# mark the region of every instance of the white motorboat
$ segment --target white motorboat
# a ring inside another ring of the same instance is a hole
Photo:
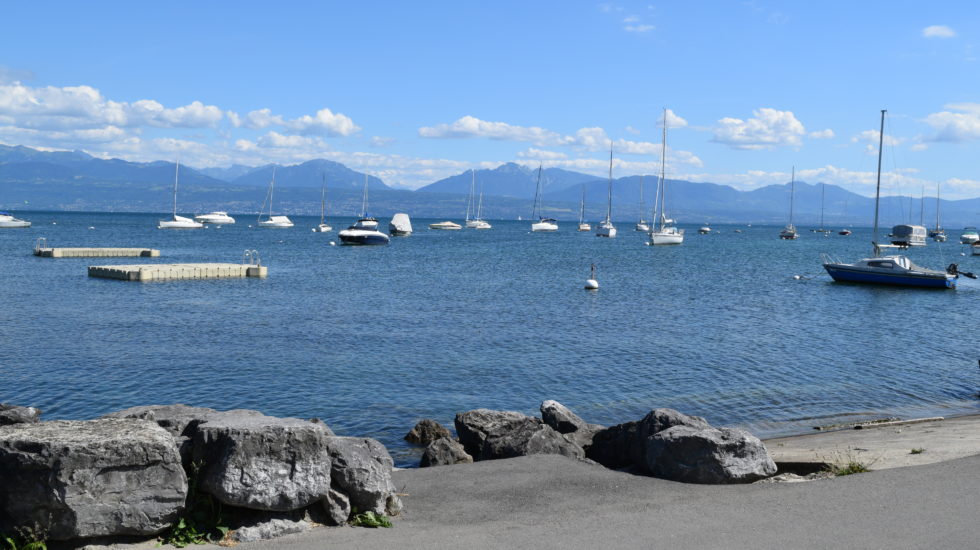
[[[264,202],[257,221],[258,228],[289,228],[295,226],[286,215],[272,215],[273,207],[274,186],[275,178],[275,166],[274,166],[266,201],[269,206],[268,216],[265,220],[261,219],[265,209],[265,204]]]
[[[975,227],[970,226],[965,228],[960,237],[960,242],[963,244],[973,244],[980,241],[980,235]]]
[[[344,245],[388,245],[391,238],[387,235],[377,230],[378,222],[376,218],[367,216],[368,206],[368,176],[365,172],[365,178],[362,202],[362,206],[360,218],[353,224],[346,229],[339,231],[338,236]]]
[[[173,208],[172,219],[168,220],[159,220],[158,225],[158,229],[196,229],[203,228],[204,224],[188,218],[176,215],[177,207],[177,190],[179,175],[179,159],[175,165],[175,177],[173,189]]]
[[[878,213],[880,198],[881,164],[883,144],[885,110],[881,110],[879,141],[877,181],[873,233],[873,257],[861,259],[852,263],[843,263],[823,254],[823,266],[830,276],[836,281],[906,286],[932,288],[956,288],[958,267],[952,263],[945,272],[921,267],[914,264],[907,256],[896,255],[880,256],[881,248],[895,247],[895,245],[878,245]]]
[[[678,245],[683,243],[685,230],[676,228],[674,220],[667,217],[665,202],[666,202],[666,189],[667,181],[665,177],[667,126],[667,112],[664,108],[664,114],[662,138],[661,167],[654,207],[654,220],[657,225],[656,230],[649,232],[649,245]]]
[[[585,200],[586,187],[583,183],[582,190],[582,198],[580,204],[580,217],[576,231],[583,232],[591,231],[591,225],[584,220]]]
[[[448,220],[446,221],[429,224],[429,228],[436,230],[458,230],[463,229],[461,225]]]
[[[315,232],[328,232],[332,230],[331,226],[325,222],[325,174],[323,174],[323,177],[321,189],[321,216],[320,223],[312,230]]]
[[[229,216],[227,212],[221,211],[216,211],[205,214],[201,214],[194,217],[194,221],[196,221],[205,224],[234,224],[235,220],[233,217]]]
[[[921,225],[915,225],[901,224],[893,227],[890,239],[892,244],[903,247],[918,246],[926,246],[926,241],[927,231],[925,227]]]
[[[609,175],[608,182],[608,191],[607,210],[606,215],[603,221],[599,223],[596,232],[597,237],[615,238],[617,231],[611,220],[612,186],[613,149],[611,144],[610,149]]]
[[[531,228],[531,232],[553,232],[558,230],[557,219],[542,216],[541,197],[542,193],[541,180],[543,166],[539,165],[534,203],[532,210],[532,220],[538,221],[532,221]]]
[[[780,231],[779,238],[785,240],[795,240],[799,237],[798,232],[793,222],[793,221],[795,186],[795,165],[792,170],[791,181],[791,195],[790,206],[789,223]]]
[[[389,223],[389,232],[391,236],[407,236],[411,234],[413,230],[409,216],[405,213],[396,213]]]
[[[26,228],[31,226],[31,222],[14,217],[13,215],[7,212],[0,212],[0,228]]]

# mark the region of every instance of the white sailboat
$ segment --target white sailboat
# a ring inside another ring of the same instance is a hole
[[[481,190],[478,203],[474,209],[475,187],[475,170],[471,170],[472,175],[470,191],[467,206],[467,211],[465,223],[465,228],[482,229],[490,229],[492,226],[487,222],[482,219],[483,190],[481,182]],[[475,213],[475,217],[471,218],[471,211]]]
[[[831,230],[824,228],[824,207],[825,187],[825,183],[821,183],[821,206],[820,225],[818,229],[814,229],[810,232],[829,234]]]
[[[936,224],[935,229],[929,232],[929,237],[933,238],[937,242],[946,242],[947,236],[940,224],[940,184],[937,182],[936,211]]]
[[[339,231],[338,236],[344,245],[385,245],[389,243],[390,239],[388,235],[377,230],[378,222],[376,218],[367,216],[368,206],[368,176],[365,172],[365,178],[362,202],[362,207],[359,219],[353,224],[346,229]]]
[[[684,235],[684,230],[676,227],[673,220],[668,218],[665,205],[666,197],[665,160],[667,130],[667,113],[665,108],[664,113],[662,140],[661,163],[661,170],[658,183],[653,214],[656,229],[649,233],[649,245],[678,245],[683,243]]]
[[[794,240],[798,238],[798,232],[792,222],[793,218],[794,195],[795,191],[795,165],[792,170],[791,181],[791,191],[790,212],[789,223],[779,232],[779,238],[785,240]]]
[[[945,272],[916,266],[908,257],[901,255],[881,256],[881,249],[897,247],[894,245],[878,245],[878,214],[880,198],[881,167],[885,110],[882,110],[879,143],[875,209],[873,229],[873,256],[850,263],[843,263],[824,255],[823,267],[835,281],[933,288],[955,288],[958,276],[957,264],[951,264]],[[972,278],[972,274],[963,274]]]
[[[542,191],[541,184],[541,178],[543,166],[539,165],[536,187],[535,199],[532,212],[532,220],[537,219],[537,221],[533,221],[531,227],[531,232],[553,232],[558,230],[557,220],[541,216],[541,195]]]
[[[269,206],[269,210],[268,219],[262,220],[262,212],[260,212],[257,222],[258,227],[263,228],[290,228],[294,225],[288,217],[284,215],[272,215],[273,207],[273,201],[275,177],[275,173],[276,167],[274,166],[267,199]],[[264,212],[264,203],[262,209]]]
[[[176,215],[177,209],[177,188],[179,176],[179,159],[175,165],[175,177],[173,189],[173,210],[172,219],[168,220],[160,220],[158,223],[158,229],[195,229],[204,227],[203,223],[194,220],[186,217]]]
[[[325,223],[325,174],[323,174],[323,179],[321,189],[321,216],[320,223],[312,230],[315,232],[328,232],[332,230],[332,228],[329,224]]]
[[[610,150],[609,176],[608,185],[608,195],[606,216],[604,220],[598,224],[596,235],[597,237],[615,238],[617,231],[611,220],[612,186],[612,176],[613,154],[612,144]]]
[[[650,230],[649,226],[645,220],[643,220],[643,213],[645,209],[645,205],[643,199],[644,176],[641,175],[639,191],[640,217],[634,228],[635,231],[649,232]]]
[[[584,220],[585,202],[586,187],[583,183],[582,190],[582,198],[580,204],[580,217],[577,230],[580,232],[591,231],[591,225]]]

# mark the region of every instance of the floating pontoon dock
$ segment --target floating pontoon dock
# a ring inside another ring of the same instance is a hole
[[[133,281],[175,280],[255,277],[262,278],[267,277],[268,267],[259,265],[224,263],[192,263],[188,264],[153,264],[89,266],[87,274],[91,277],[106,278]]]

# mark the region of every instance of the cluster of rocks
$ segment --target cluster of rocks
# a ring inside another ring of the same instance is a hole
[[[541,419],[516,412],[479,409],[457,414],[454,421],[458,439],[453,439],[450,431],[431,420],[421,421],[405,439],[426,446],[419,466],[426,467],[538,454],[558,454],[576,459],[593,461],[604,466],[676,481],[711,484],[746,483],[769,477],[776,473],[776,467],[762,441],[745,430],[713,427],[704,418],[686,415],[671,409],[655,409],[639,420],[608,427],[587,423],[566,407],[550,399],[540,405]]]
[[[52,540],[129,535],[157,535],[172,525],[186,511],[189,489],[201,491],[223,505],[224,514],[238,541],[255,540],[306,529],[317,523],[337,525],[347,523],[352,510],[397,516],[402,507],[391,480],[393,462],[386,448],[374,439],[336,436],[323,421],[273,417],[251,410],[220,411],[181,405],[135,407],[88,421],[39,421],[40,410],[0,404],[0,533],[12,533],[24,527],[38,530]]]

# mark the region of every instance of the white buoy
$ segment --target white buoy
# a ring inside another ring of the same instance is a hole
[[[591,264],[591,270],[590,279],[587,280],[584,288],[587,290],[599,290],[599,284],[596,278],[596,268],[595,264]]]
[[[88,228],[89,230],[93,230],[96,228],[93,226],[89,226]]]
[[[792,277],[796,280],[800,280],[802,277],[799,275],[795,275]]]
[[[334,241],[330,241],[329,244],[331,246],[335,246],[335,242]]]

